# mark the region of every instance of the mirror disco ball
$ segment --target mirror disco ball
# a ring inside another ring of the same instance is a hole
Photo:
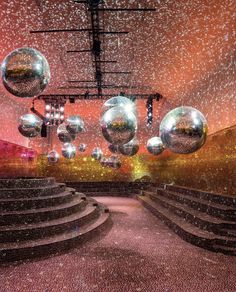
[[[106,111],[102,117],[100,123],[102,129],[102,133],[104,137],[109,143],[117,145],[122,145],[126,143],[127,143],[133,139],[136,133],[137,129],[137,120],[135,115],[131,112],[126,111],[122,106],[116,106]]]
[[[108,148],[111,153],[119,153],[119,146],[118,145],[110,144],[109,143]]]
[[[87,147],[87,145],[83,143],[82,143],[78,146],[78,150],[81,152],[85,152]]]
[[[94,148],[91,154],[91,157],[97,160],[101,160],[101,159],[103,155],[103,154],[102,150],[98,147],[97,147],[95,148]]]
[[[53,150],[49,152],[47,156],[47,158],[49,163],[57,163],[59,160],[59,155],[57,151]]]
[[[203,146],[206,140],[207,130],[207,122],[205,118],[201,112],[191,107],[187,106],[183,106],[174,109],[169,112],[163,119],[160,125],[160,136],[163,143],[165,147],[176,153],[185,154],[191,153],[196,151]]]
[[[84,122],[81,118],[80,116],[76,115],[72,116],[71,116],[66,119],[66,129],[70,134],[74,134],[74,135],[79,133],[83,131],[84,129]]]
[[[62,150],[62,154],[65,158],[70,159],[74,158],[76,154],[76,148],[73,144],[69,143],[65,143],[64,145],[63,143]]]
[[[74,139],[75,141],[76,135],[74,134],[72,134],[67,131],[66,128],[65,124],[62,124],[58,126],[57,131],[57,135],[59,140],[64,143],[68,143],[73,141]]]
[[[102,157],[100,160],[100,162],[101,166],[105,167],[108,166],[108,159],[106,157]]]
[[[147,149],[150,154],[157,155],[163,152],[164,151],[164,147],[160,137],[154,137],[150,138],[147,142]]]
[[[49,82],[50,78],[50,69],[48,63],[46,59],[41,53],[34,49],[30,48],[19,48],[7,55],[2,64],[2,80],[5,87],[10,93],[16,96],[21,97],[32,97],[36,96],[44,90]]]
[[[121,106],[125,108],[128,112],[133,111],[131,112],[136,113],[135,103],[128,98],[123,96],[116,96],[109,99],[104,103],[102,107],[101,114],[102,115],[108,110],[112,108],[117,106]]]
[[[106,158],[107,157],[102,157],[100,161],[101,166],[106,167],[114,168],[115,169],[119,169],[121,167],[121,163],[118,157],[114,156],[113,156]]]
[[[108,158],[107,161],[108,166],[115,169],[119,169],[121,166],[121,162],[117,156],[112,156]]]
[[[20,117],[20,123],[18,127],[19,132],[25,137],[32,138],[37,136],[40,134],[42,126],[42,120],[37,117],[36,115],[32,114],[26,114]]]
[[[119,151],[122,155],[129,156],[133,156],[138,153],[139,147],[138,142],[134,139],[129,142],[123,145],[119,146]]]

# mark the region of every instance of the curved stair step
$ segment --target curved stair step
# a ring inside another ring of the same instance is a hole
[[[207,230],[216,234],[225,236],[234,237],[236,236],[236,222],[229,221],[225,221],[216,217],[207,214],[201,211],[199,211],[170,199],[164,198],[161,196],[156,195],[150,198],[154,201],[160,204],[177,215],[183,218],[188,222],[204,230]]]
[[[9,242],[30,240],[42,238],[47,237],[68,231],[82,226],[97,218],[99,215],[98,208],[89,202],[83,211],[80,210],[73,214],[65,217],[60,218],[42,222],[31,224],[27,224],[8,226],[0,226],[0,241],[1,243],[5,242]]]
[[[62,183],[57,183],[47,186],[36,187],[24,188],[0,188],[1,199],[16,199],[30,197],[28,198],[52,195],[65,191],[66,187],[66,185]]]
[[[74,247],[78,244],[86,241],[96,235],[102,231],[108,226],[109,218],[109,213],[105,212],[102,207],[99,212],[99,217],[95,220],[88,224],[80,228],[75,228],[63,234],[52,236],[47,238],[30,241],[20,242],[14,243],[0,244],[0,262],[9,261],[19,260],[21,259],[46,255],[67,250],[70,248]]]
[[[48,196],[36,197],[28,198],[12,199],[0,199],[0,212],[15,211],[31,209],[36,209],[54,206],[69,202],[72,200],[75,195],[75,191],[72,189],[67,188],[66,191],[56,194]]]
[[[236,240],[228,237],[218,235],[218,236],[212,233],[205,230],[202,230],[185,221],[184,219],[170,212],[170,211],[154,202],[150,198],[143,196],[138,196],[139,201],[160,219],[170,228],[183,239],[188,242],[195,245],[212,251],[224,253],[225,254],[236,255]]]
[[[55,184],[55,178],[51,177],[17,177],[13,178],[6,179],[0,179],[0,188],[25,188],[40,187],[49,186]]]
[[[213,216],[223,219],[223,220],[236,221],[236,209],[224,205],[211,202],[206,202],[200,199],[196,198],[189,198],[188,196],[177,193],[172,192],[161,189],[157,189],[157,195],[159,195],[176,201],[187,205],[194,209],[199,210]],[[148,195],[148,192],[144,191],[145,192],[143,193]],[[151,195],[156,195],[152,193]]]
[[[173,192],[180,193],[186,195],[190,197],[194,197],[220,204],[227,205],[231,207],[235,207],[236,209],[236,200],[235,196],[232,196],[223,194],[219,194],[205,191],[201,190],[194,189],[187,187],[175,185],[171,185],[167,184],[165,185],[165,189]]]
[[[87,204],[86,200],[79,195],[75,194],[73,199],[70,202],[62,204],[55,206],[48,207],[36,209],[25,210],[19,211],[1,212],[0,215],[0,225],[8,225],[28,223],[32,222],[33,223],[43,221],[50,220],[62,217],[67,216],[78,211],[85,207],[86,203]]]

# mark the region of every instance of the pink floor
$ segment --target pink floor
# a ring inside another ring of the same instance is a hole
[[[72,250],[66,254],[44,259],[6,267],[0,267],[0,292],[11,291],[49,292],[54,291],[59,292],[63,291],[100,292],[128,292],[143,291],[147,292],[158,291],[204,292],[212,291],[217,292],[236,291],[236,258],[210,252],[191,245],[182,240],[139,204],[136,200],[128,198],[105,197],[95,198],[105,204],[111,209],[114,225],[111,231],[99,241],[89,242],[82,247]]]

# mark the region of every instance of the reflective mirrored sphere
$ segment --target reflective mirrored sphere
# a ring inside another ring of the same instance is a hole
[[[64,143],[68,143],[72,141],[76,138],[76,135],[74,134],[69,133],[66,129],[66,128],[65,124],[62,124],[58,126],[57,131],[57,135],[60,141]]]
[[[115,169],[119,169],[121,166],[121,162],[119,158],[120,157],[114,156],[112,156],[108,158],[107,161],[108,166]]]
[[[65,158],[70,159],[74,158],[76,154],[76,148],[73,144],[69,143],[65,143],[64,145],[63,143],[62,150],[62,154]]]
[[[80,116],[76,115],[72,116],[71,116],[66,119],[66,130],[71,134],[77,134],[83,131],[84,129],[84,122],[81,118]]]
[[[150,154],[157,155],[163,152],[164,151],[164,147],[162,141],[160,137],[154,137],[150,138],[147,142],[147,149]]]
[[[47,156],[47,158],[49,163],[57,163],[59,160],[59,155],[57,151],[53,150],[49,152]]]
[[[49,82],[50,78],[50,69],[48,63],[46,59],[41,53],[34,49],[30,48],[19,48],[10,53],[4,60],[2,64],[2,80],[5,87],[10,93],[16,96],[21,97],[32,97],[36,96],[44,90]]]
[[[97,147],[95,148],[94,148],[91,154],[91,157],[97,160],[101,160],[101,159],[103,155],[103,154],[102,150],[98,147]]]
[[[129,112],[131,111],[135,113],[136,111],[135,103],[128,98],[124,96],[116,96],[109,99],[104,103],[102,107],[101,114],[102,115],[108,110],[112,108],[117,106],[121,106],[123,107]]]
[[[111,153],[119,153],[119,146],[118,145],[110,144],[109,143],[108,148]]]
[[[135,139],[134,139],[129,142],[123,145],[119,146],[119,152],[123,155],[128,156],[132,156],[136,154],[137,154],[137,153],[139,149],[138,141]]]
[[[119,169],[121,166],[121,162],[117,156],[113,156],[106,158],[107,157],[102,157],[100,161],[101,166],[106,167],[114,168],[115,169]]]
[[[105,167],[108,166],[108,159],[106,157],[102,157],[100,160],[100,162],[101,166]]]
[[[183,106],[174,109],[168,113],[163,119],[160,126],[160,136],[163,143],[165,147],[176,153],[185,154],[191,153],[196,151],[203,146],[206,140],[207,132],[207,122],[205,118],[202,113],[195,109],[187,106]]]
[[[137,130],[137,120],[135,115],[131,112],[127,112],[124,108],[120,106],[116,106],[106,111],[102,117],[100,123],[102,130],[103,135],[106,140],[112,144],[119,145],[121,145],[127,143],[133,139]]]
[[[81,152],[85,152],[87,147],[87,145],[83,143],[82,143],[78,146],[78,150]]]
[[[30,138],[38,136],[40,134],[42,126],[42,120],[37,117],[36,115],[32,114],[26,114],[20,117],[20,123],[18,127],[19,132],[24,136]]]

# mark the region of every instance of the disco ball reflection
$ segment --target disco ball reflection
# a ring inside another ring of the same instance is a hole
[[[76,148],[73,144],[69,143],[65,143],[64,145],[63,143],[62,150],[62,154],[65,158],[70,159],[74,158],[76,154]]]
[[[149,153],[153,155],[157,155],[163,152],[164,151],[164,147],[160,137],[153,137],[149,139],[147,143],[147,149]]]
[[[129,142],[123,145],[119,146],[119,151],[122,155],[129,156],[133,156],[138,153],[139,147],[138,143],[136,139],[134,139]]]
[[[64,143],[69,143],[73,141],[74,139],[75,141],[76,135],[74,134],[72,134],[67,131],[66,128],[65,124],[62,124],[58,126],[57,131],[57,135],[59,140]]]
[[[118,145],[110,144],[109,143],[108,148],[111,153],[119,153],[119,146]]]
[[[137,129],[137,120],[135,115],[133,112],[129,112],[125,110],[122,106],[116,106],[106,111],[102,117],[100,123],[102,129],[102,133],[104,137],[109,143],[117,145],[121,145],[127,143],[133,139],[136,133]]]
[[[30,48],[19,48],[7,55],[2,64],[2,80],[5,87],[10,93],[16,96],[21,97],[32,97],[36,96],[44,90],[49,82],[50,78],[50,69],[48,63],[46,59],[41,53],[34,49]]]
[[[104,103],[102,107],[101,114],[102,115],[108,110],[114,107],[118,106],[122,106],[127,112],[131,112],[135,113],[136,112],[136,108],[134,102],[132,101],[128,98],[124,96],[116,96],[109,99]]]
[[[205,118],[201,112],[191,107],[186,106],[182,106],[174,109],[167,114],[163,119],[160,125],[160,136],[163,143],[165,147],[176,153],[185,154],[191,153],[196,151],[203,146],[206,140],[207,132],[207,122]]]
[[[32,138],[37,136],[40,134],[42,126],[42,120],[37,117],[36,115],[32,114],[26,114],[20,117],[20,123],[18,127],[19,132],[25,137]]]
[[[90,156],[96,160],[101,160],[102,156],[103,156],[103,152],[102,151],[99,147],[95,147],[92,152],[91,154],[92,155]]]
[[[84,122],[81,118],[80,116],[76,115],[72,116],[71,116],[66,119],[66,129],[70,134],[74,135],[79,133],[83,131],[84,129]]]
[[[49,152],[47,156],[47,158],[49,163],[57,163],[59,160],[59,155],[57,151],[53,150]]]
[[[82,143],[78,146],[78,150],[81,152],[85,152],[87,147],[87,145],[83,143]]]

